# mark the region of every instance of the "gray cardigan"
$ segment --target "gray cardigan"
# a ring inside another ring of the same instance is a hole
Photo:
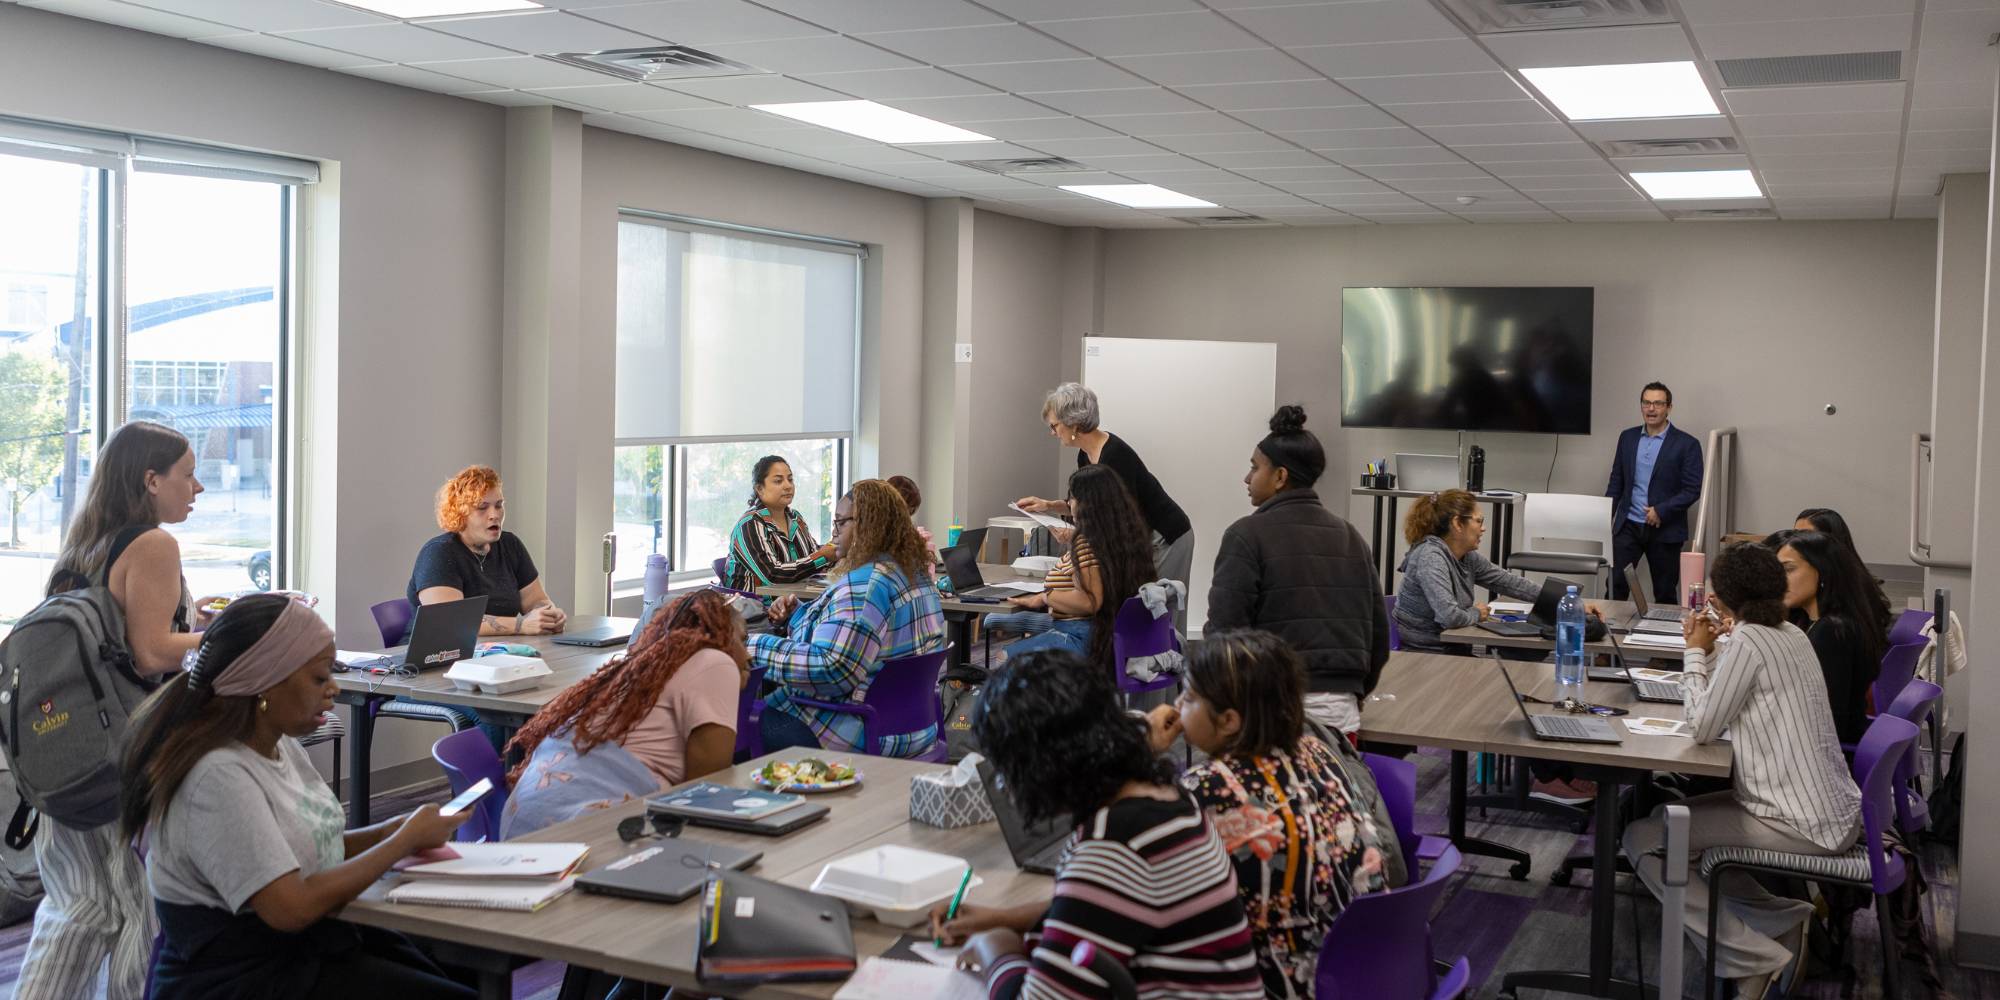
[[[1399,569],[1406,575],[1397,596],[1395,615],[1403,648],[1436,650],[1447,647],[1440,634],[1445,630],[1473,625],[1479,621],[1474,588],[1489,588],[1514,599],[1532,601],[1540,595],[1540,586],[1494,565],[1476,549],[1457,559],[1440,536],[1428,536],[1410,549]]]

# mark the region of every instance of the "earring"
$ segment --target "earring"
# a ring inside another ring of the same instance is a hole
[[[258,708],[259,712],[267,712],[269,707],[267,699],[261,696],[258,699]]]

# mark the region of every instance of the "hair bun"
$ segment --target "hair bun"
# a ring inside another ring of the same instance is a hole
[[[1301,405],[1285,405],[1279,407],[1269,421],[1270,431],[1275,434],[1289,434],[1303,431],[1307,418],[1305,411]]]

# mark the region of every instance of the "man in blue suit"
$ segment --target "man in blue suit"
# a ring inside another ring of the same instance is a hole
[[[1695,437],[1674,427],[1668,419],[1672,406],[1672,391],[1662,383],[1652,381],[1643,388],[1641,398],[1642,425],[1625,430],[1620,437],[1606,492],[1613,501],[1613,564],[1611,576],[1614,600],[1630,599],[1624,571],[1644,556],[1650,568],[1653,600],[1664,605],[1679,602],[1679,556],[1689,536],[1688,509],[1700,499],[1703,470],[1701,446]]]

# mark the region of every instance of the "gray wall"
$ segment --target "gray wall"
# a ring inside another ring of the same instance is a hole
[[[1490,486],[1540,492],[1548,476],[1557,492],[1602,493],[1617,433],[1636,422],[1639,386],[1656,378],[1676,388],[1675,423],[1702,438],[1716,425],[1741,429],[1737,524],[1747,529],[1785,528],[1803,505],[1837,506],[1848,516],[1864,558],[1905,564],[1908,435],[1929,425],[1935,225],[1923,222],[1862,222],[1393,226],[1233,231],[1110,231],[1105,238],[1103,333],[1108,336],[1273,341],[1279,345],[1278,398],[1303,403],[1329,451],[1328,492],[1344,490],[1370,458],[1402,452],[1451,453],[1457,447],[1454,433],[1340,429],[1339,423],[1340,297],[1342,286],[1568,284],[1596,286],[1592,435],[1556,437],[1482,433]],[[1350,515],[1365,523],[1368,508],[1355,503]]]
[[[953,511],[969,525],[984,524],[988,517],[1011,514],[1006,505],[1026,494],[1045,495],[1050,457],[1060,450],[1039,419],[1044,395],[1058,383],[1061,369],[1059,351],[1065,277],[1064,228],[984,211],[975,212],[971,318],[975,353],[971,367],[970,446],[959,458],[970,470],[969,494],[961,509]]]

